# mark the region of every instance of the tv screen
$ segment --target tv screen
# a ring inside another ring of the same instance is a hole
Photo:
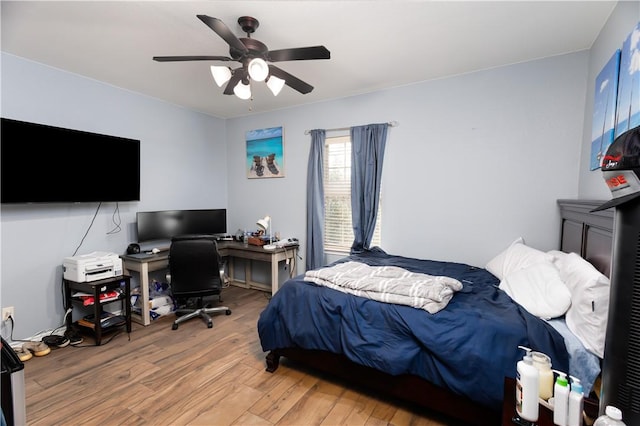
[[[226,217],[226,209],[203,209],[201,210],[179,210],[157,211],[137,212],[137,224],[138,242],[142,242],[158,240],[169,240],[175,236],[193,234],[225,234],[227,230]]]
[[[140,140],[131,139],[2,118],[0,132],[0,182],[1,188],[0,195],[2,203],[48,203],[140,201]]]

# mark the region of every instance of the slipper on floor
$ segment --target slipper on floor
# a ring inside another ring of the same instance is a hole
[[[21,347],[16,347],[18,348],[13,348],[16,354],[22,363],[32,358],[32,355],[30,351],[26,350],[25,350]]]
[[[22,345],[23,351],[28,351],[33,352],[33,355],[38,356],[44,356],[50,353],[51,349],[43,342],[29,342]]]

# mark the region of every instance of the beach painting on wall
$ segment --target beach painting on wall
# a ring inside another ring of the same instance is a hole
[[[640,21],[631,32],[624,42],[621,52],[618,95],[615,130],[615,138],[625,132],[640,125]]]
[[[246,131],[246,166],[248,178],[265,178],[284,177],[284,151],[283,126]]]
[[[601,167],[602,158],[610,144],[613,142],[616,112],[618,81],[621,52],[619,48],[610,59],[598,75],[595,82],[595,89],[594,106],[592,126],[592,137],[591,148],[590,169],[595,170]]]

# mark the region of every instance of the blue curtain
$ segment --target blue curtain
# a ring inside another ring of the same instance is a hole
[[[308,163],[307,190],[307,224],[306,247],[306,270],[316,269],[324,265],[324,198],[323,175],[323,162],[326,134],[325,130],[320,129],[310,130],[311,136],[311,145]]]
[[[379,204],[379,199],[382,169],[388,127],[388,123],[352,127],[350,131],[352,148],[351,163],[351,190],[352,222],[354,233],[354,241],[351,248],[351,254],[357,254],[369,249],[374,232]]]

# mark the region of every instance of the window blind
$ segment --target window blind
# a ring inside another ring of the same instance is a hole
[[[325,251],[349,252],[354,239],[351,212],[351,141],[349,135],[326,138],[324,160],[324,187],[325,219],[324,228],[325,232],[324,241]],[[380,245],[381,235],[380,228],[381,210],[379,208],[372,245]]]

